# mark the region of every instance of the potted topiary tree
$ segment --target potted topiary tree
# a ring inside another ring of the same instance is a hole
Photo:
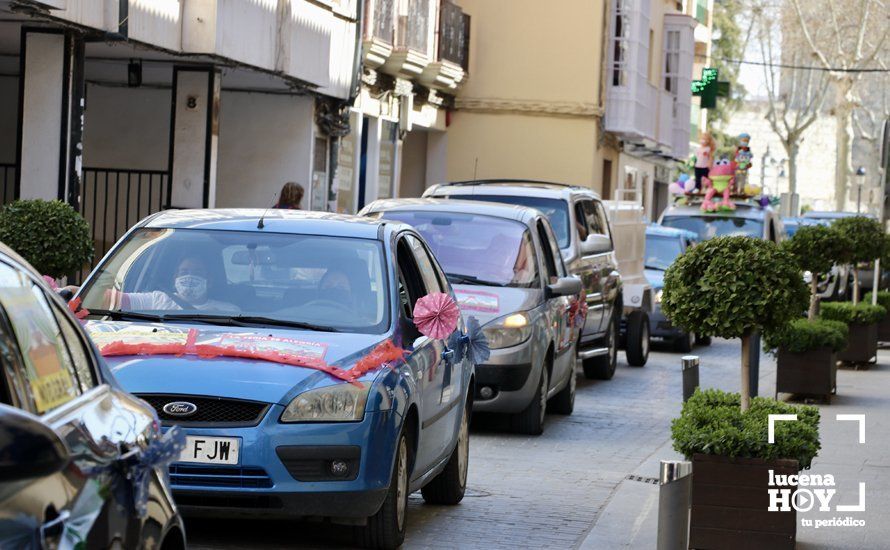
[[[878,322],[877,335],[878,342],[890,342],[890,315],[886,315]],[[877,304],[884,308],[886,312],[890,313],[890,291],[878,291],[876,300]],[[865,295],[864,300],[867,303],[871,303],[873,299],[873,292],[870,292]],[[883,259],[881,264],[884,265]]]
[[[82,216],[68,204],[61,201],[27,200],[17,200],[0,208],[0,240],[24,258],[40,273],[58,279],[74,273],[80,269],[92,259],[93,247],[89,226]]]
[[[878,338],[877,333],[878,323],[886,316],[886,311],[882,306],[863,303],[856,304],[849,302],[829,302],[822,305],[821,317],[824,319],[843,322],[849,327],[847,349],[838,354],[838,359],[845,362],[855,364],[863,364],[872,362],[876,360]]]
[[[808,302],[808,291],[796,261],[790,253],[769,241],[740,236],[724,236],[706,241],[690,249],[676,260],[665,273],[662,300],[662,308],[669,320],[686,331],[742,340],[741,379],[741,409],[747,411],[750,401],[749,375],[752,331],[771,332],[781,329],[805,310]]]
[[[692,498],[689,538],[689,548],[748,549],[794,549],[796,534],[796,514],[793,507],[786,511],[768,511],[770,480],[770,473],[787,476],[809,467],[820,448],[818,408],[810,406],[798,406],[759,397],[753,399],[748,411],[741,411],[741,396],[716,390],[698,390],[684,405],[680,416],[671,423],[674,449],[693,461]],[[774,443],[768,443],[768,417],[773,414],[797,414],[797,421],[774,423]]]
[[[800,227],[792,238],[782,243],[782,247],[793,255],[801,269],[810,273],[810,304],[808,312],[808,320],[815,320],[818,310],[819,297],[818,292],[818,284],[820,277],[830,272],[835,264],[846,262],[848,252],[852,247],[852,243],[845,233],[828,226],[814,225]]]
[[[848,327],[843,322],[820,319],[796,319],[783,328],[765,334],[764,347],[768,350],[777,350],[776,392],[820,396],[830,403],[830,397],[836,390],[837,354],[847,346]]]
[[[858,304],[860,296],[859,273],[858,268],[861,263],[871,262],[883,255],[885,244],[885,238],[883,229],[880,223],[876,220],[862,216],[856,216],[847,218],[842,218],[833,223],[833,228],[850,240],[850,248],[845,258],[847,262],[851,264],[853,275],[853,287],[852,300],[854,304]]]

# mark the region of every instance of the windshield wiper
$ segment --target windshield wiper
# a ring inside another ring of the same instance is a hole
[[[164,316],[153,314],[129,311],[97,309],[88,309],[90,315],[107,316],[117,320],[139,320],[159,322],[164,320]]]
[[[663,271],[666,271],[667,267],[663,267],[654,265],[647,264],[643,266],[646,269],[651,269]]]
[[[487,286],[505,287],[508,284],[484,280],[471,275],[451,273],[446,273],[446,276],[449,281],[456,284],[473,284]]]
[[[262,325],[277,326],[291,328],[297,328],[322,332],[340,332],[335,327],[328,326],[298,321],[278,319],[260,316],[224,315],[188,314],[171,314],[164,316],[164,320],[171,321],[194,321],[236,326],[251,326]]]

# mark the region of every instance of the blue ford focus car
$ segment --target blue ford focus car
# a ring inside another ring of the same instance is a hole
[[[94,270],[78,294],[89,313],[88,330],[123,386],[155,406],[164,425],[180,425],[187,433],[187,446],[170,471],[174,497],[186,515],[282,517],[325,517],[359,526],[359,543],[374,547],[397,547],[404,537],[408,493],[421,489],[426,502],[455,505],[464,495],[468,463],[468,425],[474,382],[464,325],[454,304],[451,287],[421,236],[407,225],[339,215],[278,210],[182,210],[153,215],[132,228]],[[453,323],[431,338],[414,316],[428,315],[427,298],[452,308]]]

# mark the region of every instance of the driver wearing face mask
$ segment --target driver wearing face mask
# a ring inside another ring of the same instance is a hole
[[[120,302],[120,308],[127,310],[185,310],[190,309],[228,313],[238,311],[237,307],[229,303],[208,298],[208,274],[206,266],[201,260],[194,258],[185,258],[179,264],[174,274],[173,285],[175,291],[172,295],[162,291],[157,291],[141,293],[118,293],[117,297]]]

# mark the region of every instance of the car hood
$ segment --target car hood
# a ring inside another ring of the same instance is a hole
[[[120,384],[128,391],[139,394],[163,393],[223,397],[252,400],[285,405],[293,395],[310,389],[344,382],[320,370],[250,358],[150,354],[109,356],[105,360]],[[321,359],[325,363],[347,369],[388,336],[382,335],[319,332],[291,329],[228,327],[188,324],[88,321],[86,328],[99,348],[113,342],[133,344],[170,341],[188,334],[193,329],[197,331],[198,342],[215,341],[225,345],[239,341],[269,349]],[[359,380],[373,380],[377,374],[374,370]]]
[[[654,291],[660,289],[664,286],[664,279],[665,271],[653,269],[645,269],[644,273],[646,278]]]
[[[478,285],[454,284],[453,288],[463,316],[465,320],[471,316],[476,318],[483,325],[495,319],[511,313],[532,309],[538,305],[542,298],[542,290]]]

